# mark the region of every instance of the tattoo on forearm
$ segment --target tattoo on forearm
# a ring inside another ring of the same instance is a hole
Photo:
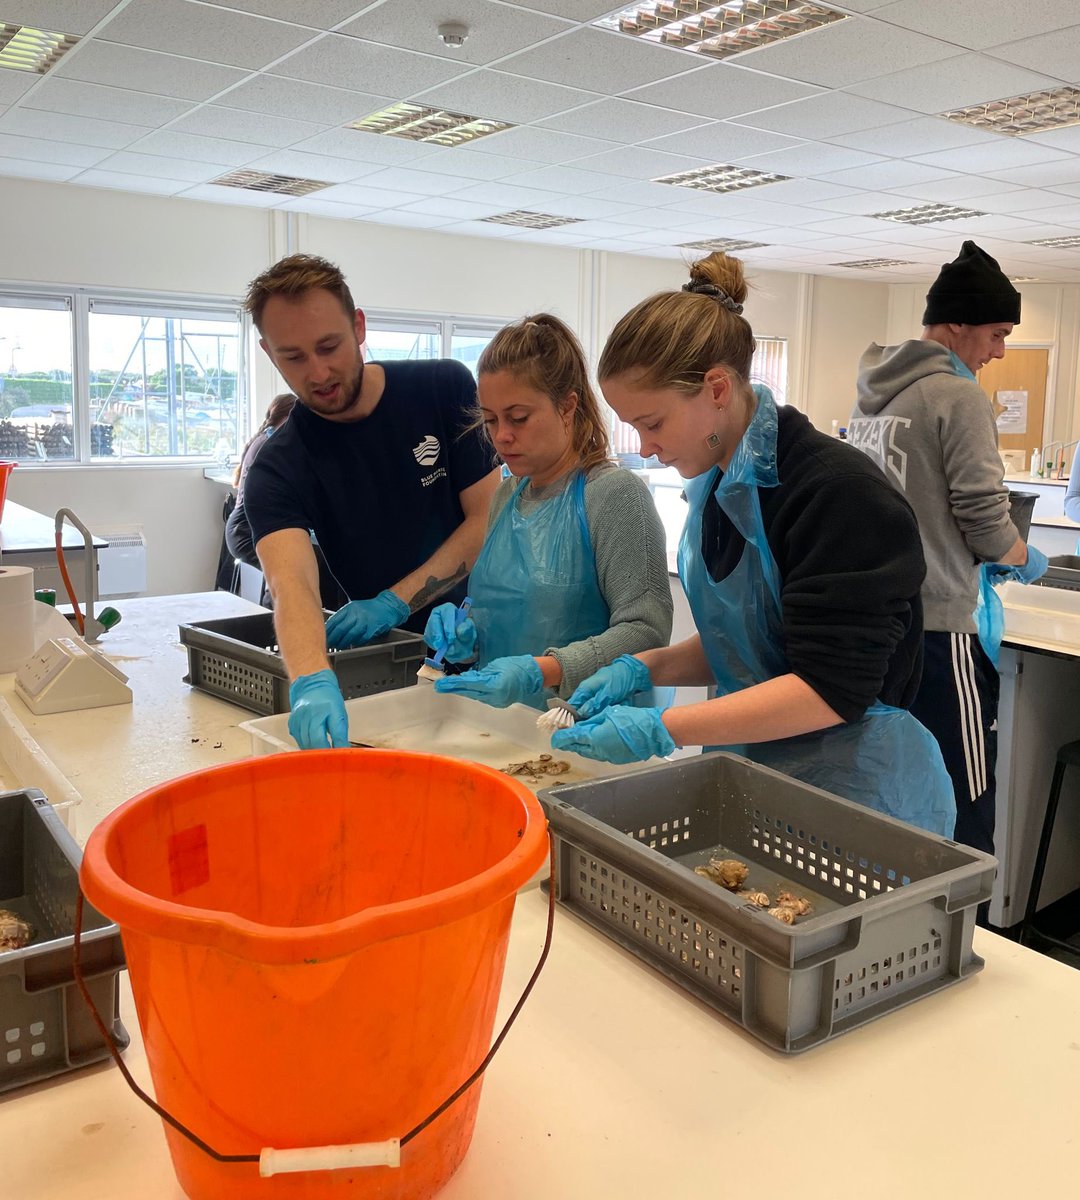
[[[466,562],[462,561],[450,576],[441,579],[434,576],[430,576],[409,602],[411,612],[416,612],[448,589],[467,574]]]

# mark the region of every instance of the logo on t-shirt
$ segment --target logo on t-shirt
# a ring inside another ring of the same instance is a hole
[[[422,466],[431,466],[437,461],[441,450],[440,441],[433,435],[426,435],[412,451],[418,463]]]

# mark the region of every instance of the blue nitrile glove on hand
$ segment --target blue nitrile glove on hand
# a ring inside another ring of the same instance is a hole
[[[610,706],[624,704],[636,693],[647,690],[653,686],[648,669],[640,659],[624,654],[583,681],[568,699],[569,705],[577,710],[581,717],[590,718]]]
[[[442,694],[459,694],[497,707],[504,708],[539,692],[544,686],[541,670],[533,656],[521,655],[494,659],[485,666],[434,682],[435,691]]]
[[[458,606],[451,603],[444,603],[431,610],[424,632],[425,643],[436,653],[444,649],[444,660],[456,663],[472,661],[476,656],[477,630],[471,618],[467,617],[459,623],[457,619]]]
[[[1031,544],[1027,546],[1028,555],[1026,563],[1021,566],[998,563],[986,564],[986,569],[991,581],[995,585],[1008,581],[1014,581],[1030,585],[1045,573],[1049,565],[1047,556]]]
[[[334,748],[347,747],[349,743],[347,717],[343,698],[334,672],[328,668],[314,673],[298,677],[290,686],[289,695],[291,709],[288,722],[289,732],[301,749],[326,749],[329,745]]]
[[[335,612],[326,623],[327,646],[332,649],[343,649],[364,645],[387,632],[408,618],[410,611],[409,606],[391,590],[386,589],[372,599],[360,601],[351,601]]]
[[[675,743],[662,721],[661,710],[657,708],[637,708],[618,705],[605,709],[597,715],[553,734],[551,740],[552,749],[573,752],[591,759],[618,764],[641,762],[653,757],[666,757],[675,750]]]

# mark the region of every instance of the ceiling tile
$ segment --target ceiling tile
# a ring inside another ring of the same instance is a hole
[[[809,145],[804,141],[727,122],[715,122],[693,129],[649,141],[646,147],[652,150],[695,157],[714,163],[729,163],[778,151],[794,151]]]
[[[611,151],[617,151],[623,149],[615,143],[572,135],[531,126],[512,129],[474,142],[472,148],[478,154],[488,152],[505,156],[512,156],[538,163],[566,163]]]
[[[954,176],[949,178],[913,184],[902,185],[889,189],[897,194],[930,201],[943,202],[963,201],[986,195],[1003,193],[1006,189],[1001,181],[980,176]],[[1018,191],[1022,189],[1019,184],[1007,185]]]
[[[172,53],[216,63],[257,69],[267,65],[310,39],[313,33],[308,29],[182,0],[135,0],[113,18],[99,36],[102,40]]]
[[[362,9],[369,6],[372,0],[272,0],[202,0],[202,2],[229,9],[238,10],[322,30],[327,30],[354,16]]]
[[[1080,196],[1080,180],[1074,182],[1064,183],[1055,185],[1051,194],[1058,194],[1074,196]]]
[[[110,154],[109,149],[21,137],[0,133],[0,157],[16,159],[33,162],[37,161],[81,167],[94,166]]]
[[[585,82],[591,87],[607,93],[614,93],[680,74],[697,66],[692,56],[640,40],[593,28],[584,28],[548,43],[522,52],[504,61],[502,69],[524,76],[572,86]]]
[[[383,211],[375,211],[364,217],[363,221],[380,224],[426,229],[440,229],[446,226],[452,225],[452,219],[432,215],[409,212],[399,209],[390,209]]]
[[[895,193],[866,191],[844,196],[839,198],[816,201],[816,206],[827,212],[861,215],[894,209],[905,206],[899,202]]]
[[[288,146],[323,131],[325,127],[315,123],[246,112],[212,105],[205,105],[182,117],[171,126],[173,131],[249,142],[264,146],[281,147]]]
[[[859,189],[841,186],[812,179],[793,179],[782,182],[768,185],[768,197],[777,202],[799,205],[814,205],[824,200],[840,198],[857,194]]]
[[[514,175],[513,182],[515,186],[532,187],[573,195],[581,195],[602,190],[610,185],[610,177],[601,173],[584,170],[569,166],[549,166],[534,170],[530,170]]]
[[[472,236],[488,238],[511,238],[520,231],[514,227],[496,223],[486,223],[482,221],[464,221],[449,223],[443,227],[444,231],[463,236]],[[389,223],[396,223],[396,214],[388,214]],[[442,219],[428,216],[427,221],[434,223]],[[420,214],[413,215],[420,219]]]
[[[259,158],[252,157],[247,164],[253,169],[302,178],[316,179],[331,183],[343,183],[371,173],[366,166],[347,159],[302,152],[292,149],[277,151]],[[256,154],[262,148],[256,148]]]
[[[300,114],[306,120],[326,125],[343,125],[377,111],[393,102],[391,97],[351,91],[273,75],[257,75],[215,99],[220,106],[292,119]]]
[[[823,27],[801,36],[784,40],[746,53],[743,60],[747,67],[832,88],[845,87],[874,77],[883,72],[945,60],[961,52],[957,48],[916,33],[857,17],[853,17]]]
[[[739,117],[736,123],[797,137],[821,140],[910,120],[912,114],[910,109],[878,102],[844,92],[827,92],[764,111],[748,113]]]
[[[626,91],[626,98],[692,114],[721,119],[763,110],[819,94],[820,88],[766,75],[731,64],[725,63],[700,67],[676,78]]]
[[[338,31],[372,41],[477,65],[484,65],[573,28],[573,24],[559,18],[519,10],[484,0],[455,0],[449,9],[445,0],[387,0],[343,27]],[[451,16],[454,21],[465,24],[469,31],[464,44],[457,48],[447,47],[438,36],[437,28]]]
[[[204,182],[222,174],[222,164],[195,162],[175,157],[165,157],[125,151],[113,155],[103,160],[97,167],[115,173],[122,173],[191,183]]]
[[[710,160],[666,153],[646,147],[622,147],[578,161],[576,165],[582,169],[643,180],[653,180],[661,176],[678,173],[710,164]]]
[[[462,200],[445,196],[434,196],[408,205],[403,211],[443,217],[456,220],[481,219],[504,211],[501,206]]]
[[[913,161],[931,166],[939,166],[959,172],[980,173],[997,173],[998,169],[1005,169],[1050,162],[1068,158],[1067,152],[1016,138],[998,138],[991,143],[914,156]]]
[[[1001,135],[934,117],[920,117],[912,120],[877,129],[839,136],[831,139],[833,143],[900,158],[991,142],[1001,142]]]
[[[20,98],[34,83],[38,82],[38,77],[26,72],[10,70],[0,70],[0,105],[6,105],[14,102]]]
[[[602,98],[597,93],[514,76],[503,72],[482,70],[418,94],[417,99],[426,105],[444,107],[453,111],[519,124],[530,123]]]
[[[610,187],[590,194],[591,198],[645,207],[669,205],[673,197],[677,199],[682,194],[689,194],[688,189],[675,188],[668,185],[639,182],[624,179],[616,182]],[[584,160],[583,165],[588,165],[588,160]]]
[[[23,101],[27,107],[107,120],[112,120],[149,126],[157,126],[172,120],[190,110],[191,105],[186,101],[143,94],[71,80],[56,78],[48,80]]]
[[[178,194],[181,198],[207,201],[224,204],[265,208],[273,208],[285,198],[279,194],[229,187],[208,183],[195,185]]]
[[[577,21],[588,22],[595,18],[618,10],[619,4],[612,5],[611,0],[514,0],[517,6],[523,8],[565,17]]]
[[[887,190],[955,177],[956,173],[919,163],[894,161],[874,164],[857,168],[833,171],[821,175],[821,179],[835,184],[868,190]]]
[[[849,89],[856,94],[910,108],[929,114],[935,114],[976,104],[1023,94],[1043,88],[1057,86],[1057,82],[1048,75],[1041,75],[977,54],[962,54],[948,60],[948,70],[932,62],[867,79]]]
[[[170,130],[157,130],[146,137],[136,146],[139,153],[178,158],[191,161],[219,164],[226,167],[232,167],[244,165],[261,154],[263,148],[252,144],[174,132]]]
[[[973,49],[1013,43],[1022,38],[1055,30],[1075,22],[1076,7],[1072,0],[1026,0],[1022,6],[1010,0],[950,0],[946,6],[938,0],[901,0],[876,9],[875,18]]]
[[[1024,141],[1029,143],[1048,146],[1075,154],[1080,152],[1080,124],[1069,127],[1028,136],[1025,136]]]
[[[705,191],[662,185],[654,185],[664,191],[657,203],[681,213],[714,216],[725,218],[735,217],[753,221],[763,205],[766,209],[770,207],[768,201],[777,185],[764,185],[760,187],[727,194],[718,194]],[[761,218],[757,218],[760,224],[768,223]]]
[[[474,201],[478,203],[498,205],[504,212],[517,209],[538,210],[543,211],[543,204],[552,200],[552,194],[541,189],[518,187],[512,184],[490,183],[480,183],[452,192],[455,198]]]
[[[977,197],[977,207],[981,210],[993,213],[1017,213],[1021,215],[1030,215],[1032,219],[1043,220],[1046,216],[1045,209],[1059,207],[1064,196],[1059,192],[1034,188],[1022,188],[1016,187],[1008,191],[982,194]],[[1000,181],[986,180],[987,184],[1001,186]]]
[[[80,185],[101,187],[124,191],[134,191],[162,195],[173,195],[187,188],[189,184],[180,180],[125,174],[99,169],[91,169],[81,172],[76,181]]]
[[[372,210],[383,210],[396,204],[411,205],[425,198],[415,194],[403,196],[398,192],[366,186],[362,180],[356,183],[335,185],[318,192],[319,197],[330,202],[366,207]]]
[[[1063,28],[1047,33],[1017,41],[999,40],[999,44],[987,51],[989,55],[1054,77],[1065,82],[1074,83],[1080,81],[1080,25],[1076,25],[1077,13],[1075,5],[1070,5],[1072,28]],[[1028,8],[1026,3],[1022,12]]]
[[[4,8],[5,20],[39,29],[83,35],[87,33],[116,6],[117,0],[11,0]]]
[[[477,180],[492,180],[507,177],[535,167],[534,162],[492,153],[478,153],[465,146],[440,151],[437,155],[424,158],[422,166],[425,171]]]
[[[540,122],[543,127],[570,133],[589,135],[617,142],[631,144],[682,131],[704,123],[701,117],[623,99],[609,98],[568,113],[561,114]]]
[[[272,74],[324,84],[358,83],[368,92],[404,98],[449,80],[468,70],[467,66],[444,59],[422,55],[336,34],[327,34],[314,44],[296,53],[271,68]]]
[[[738,161],[756,170],[790,176],[818,175],[850,169],[868,167],[882,161],[880,157],[866,152],[819,143],[805,142],[792,148],[762,155],[745,156]]]
[[[204,100],[247,77],[247,72],[242,69],[194,60],[95,39],[83,46],[77,54],[63,58],[51,74],[51,78],[63,78],[104,85],[120,85],[127,90],[196,101]]]
[[[25,108],[15,107],[0,119],[0,132],[22,136],[69,142],[113,149],[121,149],[151,131],[144,127]]]
[[[75,165],[31,161],[5,157],[0,157],[0,176],[7,176],[61,182],[67,181],[78,175],[83,168]]]
[[[995,167],[985,172],[994,179],[1029,187],[1058,189],[1062,185],[1080,182],[1080,159],[1070,158],[1031,166],[1015,167],[999,170]]]
[[[1069,226],[1075,226],[1080,225],[1080,199],[1074,203],[1030,210],[1023,214],[1032,222],[1041,225],[1059,224]],[[1051,233],[1044,233],[1034,232],[1031,237],[1052,236],[1059,236]]]
[[[277,206],[279,211],[302,212],[344,220],[357,218],[376,211],[368,207],[338,203],[321,199],[322,192],[305,196],[290,198]]]
[[[545,208],[559,215],[588,220],[608,219],[621,222],[638,223],[648,219],[639,211],[628,205],[605,200],[600,200],[593,196],[578,195],[568,196],[554,196],[551,201],[545,202]],[[634,211],[638,215],[631,220],[628,215]],[[655,219],[654,213],[651,219]]]
[[[462,188],[470,186],[476,181],[468,179],[401,167],[391,167],[364,177],[364,184],[383,189],[422,196],[450,194]]]
[[[388,166],[406,162],[419,165],[427,159],[440,156],[447,151],[442,147],[348,129],[332,129],[296,144],[293,149],[308,153],[323,154],[381,166]]]

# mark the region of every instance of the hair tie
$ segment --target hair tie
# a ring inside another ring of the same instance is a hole
[[[686,284],[682,285],[682,290],[693,293],[707,295],[717,299],[722,306],[736,315],[741,315],[743,311],[743,305],[736,302],[727,291],[717,285],[701,280],[693,280]]]

